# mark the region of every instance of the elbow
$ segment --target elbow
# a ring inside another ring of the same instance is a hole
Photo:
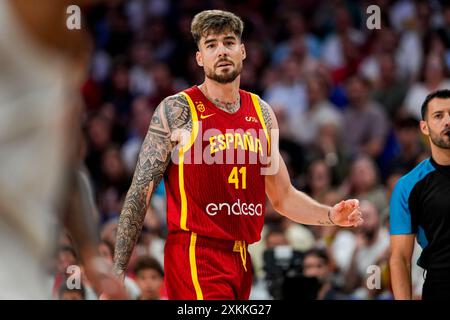
[[[276,196],[270,197],[271,206],[272,204],[273,209],[282,215],[285,215],[286,207],[286,203],[288,203],[289,196],[291,191],[292,191],[290,187],[285,189],[281,190],[274,195]]]
[[[278,193],[269,197],[270,203],[273,209],[274,210],[279,213],[282,213],[284,204],[283,201],[283,197],[279,194]]]
[[[402,255],[396,254],[391,254],[391,256],[389,260],[389,265],[391,270],[411,270],[411,259],[409,259],[406,257]]]
[[[282,209],[283,205],[282,200],[277,197],[278,198],[272,199],[271,200],[271,205],[274,210],[280,213],[282,212]]]

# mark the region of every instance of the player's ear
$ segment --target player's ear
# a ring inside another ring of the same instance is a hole
[[[246,56],[246,51],[245,46],[242,42],[241,44],[241,49],[242,59],[245,60]]]
[[[423,134],[427,135],[428,137],[429,133],[429,130],[427,122],[423,120],[421,120],[420,123],[420,128]]]
[[[203,67],[203,61],[202,56],[199,50],[198,52],[197,50],[196,54],[196,58],[197,64],[201,67]]]

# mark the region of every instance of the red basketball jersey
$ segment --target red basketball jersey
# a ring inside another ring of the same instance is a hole
[[[182,230],[194,232],[201,236],[230,240],[242,240],[252,243],[259,240],[264,221],[265,205],[265,181],[261,171],[267,164],[268,156],[270,152],[269,139],[259,103],[256,95],[240,90],[240,109],[232,115],[218,108],[205,97],[198,87],[194,86],[182,92],[189,103],[193,124],[190,141],[174,153],[179,157],[173,157],[167,169],[164,177],[167,196],[167,216],[169,233]]]

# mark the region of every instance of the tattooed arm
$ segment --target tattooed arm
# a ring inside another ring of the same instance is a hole
[[[278,124],[275,116],[270,106],[260,98],[261,111],[271,138],[271,161],[272,165],[276,163],[276,172],[270,175],[266,175],[265,179],[266,193],[274,209],[281,214],[294,221],[300,223],[312,225],[326,225],[355,226],[361,222],[359,207],[357,200],[349,200],[343,201],[333,207],[326,206],[319,203],[304,193],[296,190],[291,183],[287,168],[285,163],[279,152],[278,145]]]
[[[174,140],[174,131],[177,129],[185,129],[191,131],[192,123],[189,106],[183,95],[179,94],[167,98],[157,107],[151,120],[148,132],[141,147],[133,179],[125,200],[121,213],[118,228],[114,259],[114,272],[122,278],[126,269],[132,252],[142,228],[144,219],[151,196],[161,179],[169,163],[172,151],[177,141]]]

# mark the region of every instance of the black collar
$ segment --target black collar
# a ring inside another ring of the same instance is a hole
[[[430,161],[433,167],[438,171],[449,178],[450,178],[450,165],[441,165],[437,163],[436,162],[432,157],[430,157]]]

